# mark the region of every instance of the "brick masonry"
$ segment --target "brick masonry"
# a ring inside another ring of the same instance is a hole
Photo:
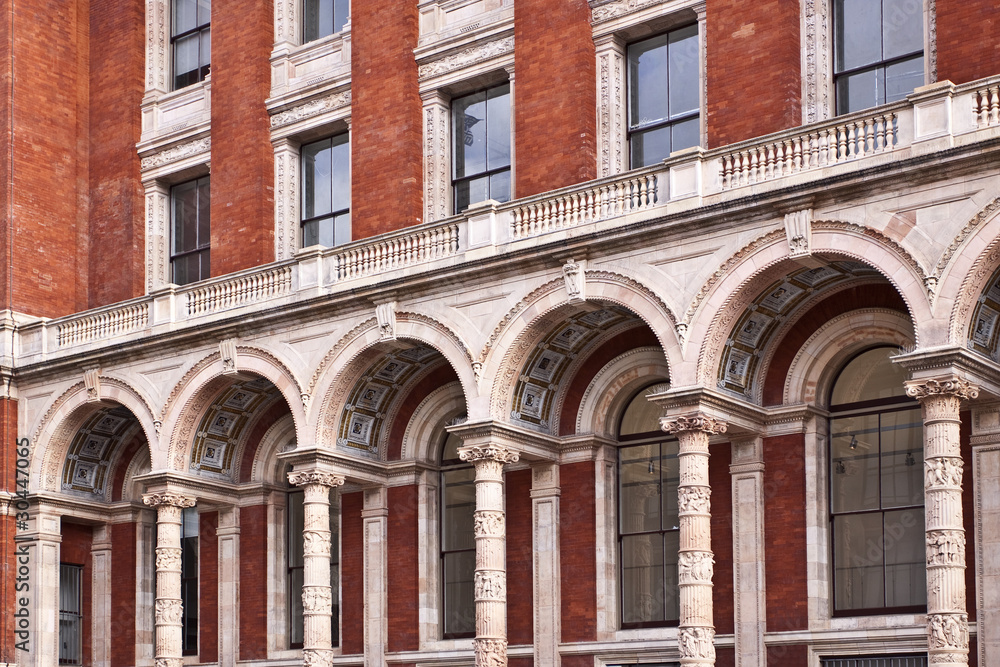
[[[562,642],[596,641],[596,545],[595,462],[589,461],[560,465],[560,476],[559,541],[561,553],[561,614]]]
[[[218,623],[219,613],[218,606],[219,554],[217,532],[220,514],[216,511],[199,513],[199,599],[199,661],[205,663],[218,662]]]
[[[363,494],[359,492],[342,494],[341,502],[341,572],[345,573],[341,581],[341,646],[343,655],[360,654],[364,652],[364,601],[363,578],[355,573],[363,572],[364,567],[363,548],[363,524],[361,514],[363,506]]]
[[[391,591],[387,622],[389,652],[419,650],[419,577],[417,548],[418,538],[418,487],[414,485],[388,488],[388,500],[389,512],[387,529],[389,562],[387,588]],[[347,574],[352,571],[344,568],[343,572]]]
[[[267,580],[267,508],[263,505],[240,507],[240,557],[239,576],[241,582],[259,582]],[[240,586],[239,607],[239,656],[240,660],[262,659],[267,657],[267,590],[265,586],[245,586]]]
[[[1000,17],[997,13],[996,3],[992,0],[936,0],[938,64],[938,80],[949,80],[957,84],[993,75],[1000,71]]]
[[[60,563],[82,566],[81,581],[81,607],[83,611],[82,628],[82,656],[88,656],[92,655],[92,637],[93,631],[92,624],[87,622],[87,610],[92,609],[93,572],[91,547],[93,542],[93,529],[88,526],[63,522],[61,526],[62,541],[60,545]],[[90,664],[90,659],[84,658],[84,665]]]
[[[804,434],[763,438],[764,474],[763,486],[764,504],[765,563],[765,581],[782,583],[767,586],[766,608],[768,632],[778,632],[808,629],[808,597],[807,584],[805,468]],[[771,662],[769,649],[769,664],[806,664],[802,661],[790,660]]]
[[[506,554],[508,593],[508,641],[510,645],[533,644],[533,530],[531,488],[531,470],[518,470],[507,473],[505,479],[507,534]]]
[[[731,443],[721,443],[710,446],[709,475],[709,482],[711,486],[711,540],[715,563],[715,569],[713,579],[713,607],[716,630],[717,634],[730,634],[734,632],[734,596],[732,506],[732,486],[729,468],[731,461]]]

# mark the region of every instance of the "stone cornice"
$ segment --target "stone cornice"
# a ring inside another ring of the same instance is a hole
[[[979,391],[973,399],[979,396],[985,401],[1000,399],[1000,365],[963,347],[953,346],[944,346],[937,348],[918,350],[892,358],[897,363],[910,372],[913,384],[931,380],[960,380],[976,385]]]
[[[299,448],[278,454],[278,459],[292,465],[294,469],[308,469],[327,473],[344,478],[346,482],[363,485],[386,485],[387,479],[386,464],[381,461],[353,458],[339,452],[314,446],[306,448]]]
[[[521,429],[497,421],[484,421],[471,423],[467,422],[450,427],[446,430],[461,438],[466,446],[485,446],[491,444],[496,445],[519,452],[522,458],[529,460],[556,460],[561,444],[559,439],[549,435]]]
[[[661,422],[696,413],[727,424],[729,433],[733,438],[751,434],[760,434],[764,429],[768,413],[764,409],[708,388],[697,386],[672,388],[664,392],[648,396],[648,400],[664,408],[665,415]]]

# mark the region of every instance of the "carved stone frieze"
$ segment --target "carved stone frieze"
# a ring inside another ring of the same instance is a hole
[[[686,486],[678,489],[678,509],[680,513],[703,514],[708,514],[710,511],[710,504],[711,488],[704,486]]]
[[[928,640],[930,649],[935,649],[967,651],[969,643],[968,624],[967,614],[928,614]],[[931,663],[936,662],[932,657]]]
[[[310,471],[290,472],[288,476],[289,483],[295,486],[303,486],[312,484],[316,484],[328,487],[337,487],[342,486],[345,482],[345,478],[334,474],[315,470]]]
[[[938,395],[949,395],[957,397],[963,400],[971,400],[977,398],[979,394],[978,387],[965,380],[958,378],[952,378],[944,380],[933,379],[921,381],[910,381],[906,383],[906,394],[918,400]]]
[[[661,429],[669,434],[674,434],[686,431],[702,431],[712,435],[725,433],[728,425],[724,422],[704,415],[690,415],[676,418],[666,418],[661,421]]]
[[[689,583],[700,582],[711,583],[714,571],[714,558],[711,552],[695,551],[693,552],[682,552],[678,554],[678,575],[680,579]]]
[[[494,58],[514,52],[514,37],[510,36],[464,49],[456,53],[418,67],[418,78],[423,79],[460,69]]]
[[[182,602],[180,599],[157,599],[155,602],[155,621],[156,625],[180,625],[183,611]]]
[[[488,445],[482,446],[476,445],[472,446],[463,447],[459,449],[459,456],[461,460],[475,463],[481,461],[495,461],[502,464],[516,463],[519,459],[519,453],[501,446],[493,445]]]
[[[183,667],[184,663],[183,658],[156,658],[155,663],[155,667]]]
[[[933,457],[925,461],[925,488],[930,491],[936,487],[961,487],[963,475],[963,464],[961,458],[949,457]]]
[[[309,556],[319,556],[330,557],[331,553],[331,540],[329,531],[303,531],[303,554]]]
[[[474,513],[474,535],[477,537],[501,537],[505,536],[505,517],[503,513],[498,511],[481,510]]]
[[[351,90],[343,91],[319,99],[310,101],[290,109],[271,116],[270,123],[272,129],[280,127],[333,110],[348,106],[351,102]]]
[[[197,501],[193,498],[169,492],[157,493],[145,494],[143,497],[144,504],[151,507],[169,506],[179,508],[184,508],[193,507]]]
[[[614,0],[610,2],[601,3],[591,2],[592,10],[592,23],[596,24],[623,16],[653,5],[664,3],[664,0]]]
[[[507,641],[504,639],[490,638],[476,638],[473,643],[476,667],[507,667]]]
[[[327,649],[303,649],[303,663],[304,667],[332,667],[334,655],[332,651]]]
[[[714,629],[706,627],[681,627],[678,633],[678,642],[682,663],[688,658],[714,661],[715,657],[714,636]]]
[[[168,570],[181,572],[181,548],[160,547],[156,549],[156,557],[155,566],[157,571],[161,571]]]
[[[303,609],[304,613],[317,614],[329,614],[332,610],[332,593],[330,587],[318,586],[304,586],[302,595]]]
[[[487,600],[506,601],[506,573],[503,571],[480,571],[475,571],[474,578],[474,595],[476,600]]]
[[[141,169],[145,170],[162,166],[191,156],[209,152],[211,147],[211,137],[205,137],[174,146],[145,157],[141,161]]]
[[[927,531],[926,536],[926,553],[928,566],[950,565],[965,566],[965,552],[966,542],[964,533],[956,530],[948,531]]]

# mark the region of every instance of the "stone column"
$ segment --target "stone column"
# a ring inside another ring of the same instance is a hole
[[[94,527],[92,547],[91,549],[92,563],[92,618],[91,622],[93,662],[94,667],[105,667],[111,664],[111,645],[116,640],[111,631],[113,621],[111,589],[113,584],[111,563],[112,551],[111,528],[110,524],[103,524]]]
[[[388,506],[387,489],[384,485],[365,488],[362,515],[364,541],[363,578],[365,616],[364,621],[364,667],[383,667],[386,663],[385,659],[388,637],[387,611],[388,607],[387,584],[388,555],[387,551],[388,537]]]
[[[239,570],[240,538],[239,511],[237,507],[227,507],[219,510],[219,522],[216,532],[218,539],[218,557],[219,575],[218,609],[219,667],[235,667],[239,646]],[[252,587],[257,582],[249,582]]]
[[[678,639],[681,665],[714,665],[715,659],[712,584],[714,565],[710,531],[709,436],[726,432],[726,423],[700,414],[694,414],[672,419],[665,419],[660,423],[665,432],[679,436],[679,483],[678,490],[679,536],[678,573],[680,608]]]
[[[560,657],[558,646],[561,633],[561,607],[559,533],[559,499],[560,495],[559,468],[557,464],[547,462],[532,466],[532,512],[534,563],[533,572],[534,610],[534,626],[536,630],[534,641],[534,667],[560,667]]]
[[[183,666],[182,647],[182,617],[183,613],[181,593],[181,531],[182,509],[195,506],[195,499],[174,493],[164,492],[143,495],[144,504],[157,509],[155,629],[155,655],[156,667],[179,667]]]
[[[1000,449],[1000,405],[995,404],[988,406],[976,406],[973,412],[973,433],[971,439],[973,463],[973,481],[975,504],[975,521],[977,612],[978,626],[977,630],[978,664],[983,666],[1000,664],[1000,624],[995,624],[994,619],[1000,618],[1000,560],[995,555],[1000,553]]]
[[[925,525],[927,564],[927,612],[929,665],[955,667],[968,665],[969,641],[965,578],[966,558],[962,503],[962,485],[963,463],[960,450],[960,405],[962,400],[976,398],[979,390],[966,381],[956,378],[907,381],[906,393],[920,401],[923,415],[925,486]]]
[[[507,664],[506,615],[505,525],[503,465],[518,461],[519,453],[494,445],[460,447],[459,452],[460,460],[472,462],[475,467],[476,507],[474,515],[474,530],[476,542],[476,566],[474,578],[474,592],[476,616],[475,661],[476,667],[503,667]]]
[[[737,667],[764,667],[766,660],[764,637],[766,622],[764,566],[765,538],[764,534],[763,461],[763,443],[760,437],[733,442],[731,471],[733,506],[732,519],[734,556],[735,634],[735,654]]]
[[[332,610],[332,598],[330,580],[331,535],[329,529],[329,489],[344,485],[344,478],[323,471],[309,470],[288,473],[288,478],[291,485],[304,487],[303,511],[303,613],[304,630],[303,641],[303,663],[305,667],[330,667],[333,658],[331,626]]]

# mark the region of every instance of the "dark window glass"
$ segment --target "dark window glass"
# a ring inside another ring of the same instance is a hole
[[[303,42],[310,42],[342,31],[348,18],[349,6],[349,0],[304,0],[303,13]]]
[[[174,89],[179,89],[204,80],[210,71],[211,53],[210,25],[211,17],[211,0],[171,0],[171,42],[173,54],[173,73]]]
[[[303,603],[302,599],[304,576],[304,542],[303,538],[304,520],[304,493],[300,491],[290,491],[287,496],[287,555],[289,626],[289,648],[299,648],[303,647],[304,629]],[[335,498],[331,490],[330,500],[331,504],[329,528],[331,534],[330,575],[332,608],[331,627],[333,645],[339,645],[339,544],[338,513],[334,502]]]
[[[831,395],[830,444],[830,497],[834,575],[834,610],[853,613],[891,609],[921,611],[926,604],[922,418],[918,404],[905,396],[900,371],[891,361],[891,348],[875,348],[856,357],[841,371]]]
[[[301,148],[303,181],[302,206],[302,247],[321,245],[330,247],[351,241],[350,206],[350,148],[347,134],[342,134],[306,145]]]
[[[446,440],[442,456],[441,559],[442,563],[444,638],[474,637],[475,633],[474,579],[476,551],[474,533],[475,489],[475,473],[471,466],[459,460],[457,449],[461,442],[455,435],[449,435]]]
[[[511,164],[509,84],[505,84],[453,100],[452,107],[453,142],[453,181],[455,212],[461,212],[471,204],[491,199],[501,202],[509,201],[511,194]]]
[[[183,285],[210,278],[210,182],[208,176],[171,187],[171,215],[172,221],[171,244],[171,263],[172,283]]]
[[[82,665],[82,566],[65,564],[61,563],[59,573],[59,665]]]
[[[699,98],[699,57],[697,25],[692,25],[632,44],[628,47],[629,79],[629,139],[631,168],[636,168],[653,164],[669,156],[671,152],[698,145],[700,141]]]
[[[199,516],[196,508],[192,507],[182,510],[181,543],[181,593],[183,609],[182,620],[182,655],[197,655],[198,651],[199,587]]]
[[[923,3],[919,0],[834,0],[835,60],[835,84],[838,115],[901,100],[924,82],[923,41]]]

